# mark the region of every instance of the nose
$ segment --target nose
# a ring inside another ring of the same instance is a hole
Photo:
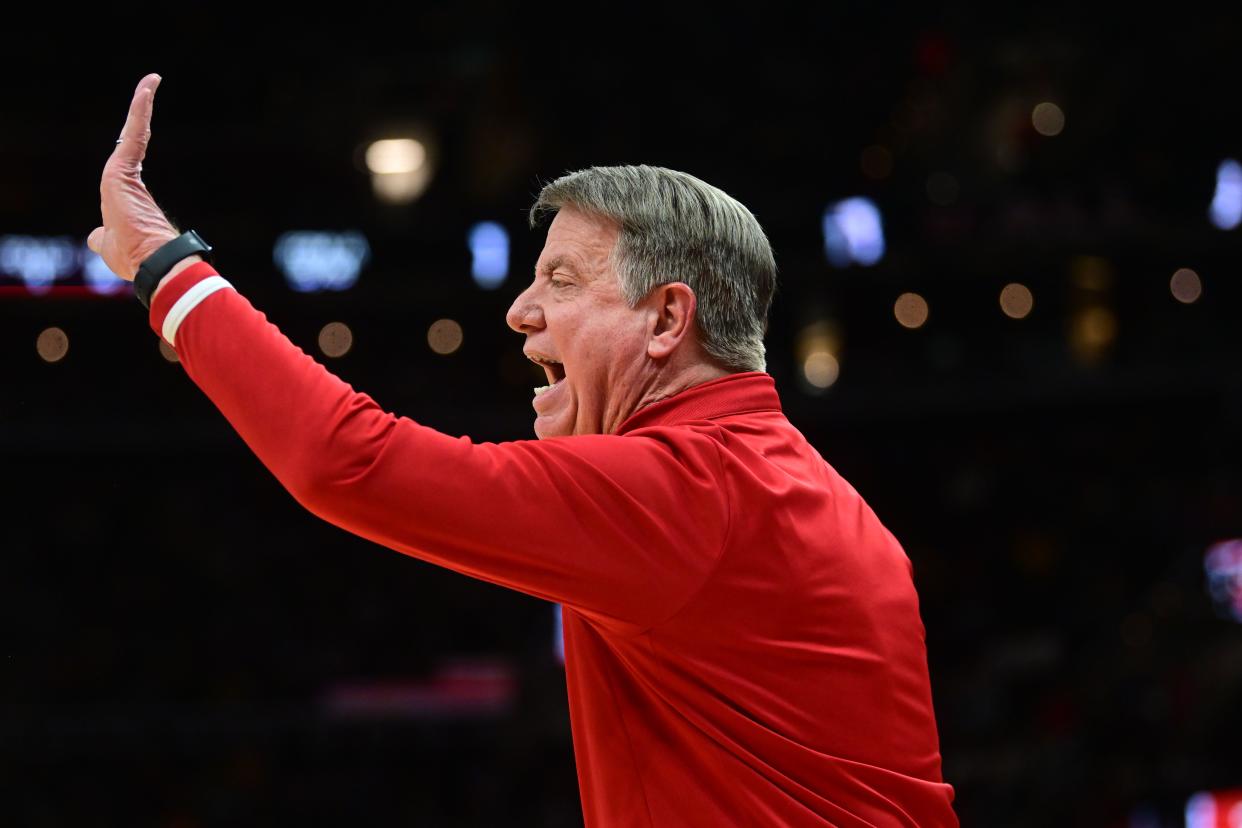
[[[532,294],[532,289],[529,287],[514,300],[506,315],[506,321],[510,328],[517,332],[528,334],[543,328],[545,323],[541,306],[535,300]]]

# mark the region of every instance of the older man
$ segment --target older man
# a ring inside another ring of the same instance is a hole
[[[534,391],[536,440],[493,444],[453,438],[381,410],[294,346],[194,251],[200,244],[171,227],[140,179],[158,75],[139,83],[122,137],[102,176],[102,222],[88,242],[149,304],[151,325],[180,355],[181,364],[294,497],[319,517],[401,552],[563,605],[571,720],[586,823],[591,826],[953,826],[952,788],[942,781],[922,627],[909,562],[898,542],[861,498],[786,420],[765,362],[762,341],[776,268],[764,232],[743,205],[689,175],[651,167],[592,168],[558,179],[542,191],[531,215],[554,214],[532,284],[512,303],[507,322],[525,336],[525,354],[544,366],[549,384]]]

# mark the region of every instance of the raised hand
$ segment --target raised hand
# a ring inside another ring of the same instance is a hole
[[[126,121],[113,153],[105,165],[100,184],[102,225],[91,232],[87,242],[90,249],[100,255],[113,273],[132,282],[141,263],[164,244],[180,234],[157,205],[141,179],[142,164],[150,137],[154,93],[162,79],[158,74],[149,74],[140,81],[135,91]]]

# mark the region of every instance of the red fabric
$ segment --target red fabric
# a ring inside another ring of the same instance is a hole
[[[617,433],[492,444],[448,436],[385,412],[295,347],[237,292],[221,289],[188,314],[175,337],[182,366],[295,498],[320,517],[386,547],[563,605],[571,725],[587,826],[956,826],[950,785],[943,784],[922,627],[909,561],[899,544],[862,499],[785,419],[770,375],[752,371],[708,382],[638,411]],[[216,270],[205,263],[192,266],[164,286],[150,311],[156,333],[177,298]]]

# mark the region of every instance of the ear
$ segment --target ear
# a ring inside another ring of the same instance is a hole
[[[657,286],[648,297],[653,315],[652,330],[647,349],[649,356],[654,359],[664,359],[671,355],[687,337],[693,336],[693,326],[697,305],[696,297],[692,289],[683,282],[674,282]]]

